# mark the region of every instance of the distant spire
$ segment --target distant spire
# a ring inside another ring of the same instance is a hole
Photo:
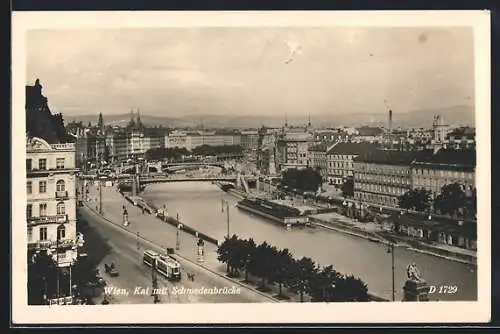
[[[311,127],[311,120],[310,111],[308,114],[308,127]]]
[[[288,127],[288,123],[287,112],[285,112],[285,127]]]

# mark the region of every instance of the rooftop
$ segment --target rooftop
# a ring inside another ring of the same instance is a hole
[[[423,157],[427,155],[431,155],[433,153],[428,150],[414,151],[410,151],[388,150],[377,149],[362,154],[354,159],[355,162],[375,163],[391,165],[410,165],[415,159]]]
[[[372,151],[381,147],[377,144],[367,143],[340,142],[330,149],[326,154],[332,155],[330,154],[352,155],[357,155]]]
[[[356,128],[357,132],[358,130],[358,135],[363,136],[378,136],[383,134],[384,132],[384,130],[378,127],[376,127],[362,126],[364,127]]]
[[[459,150],[447,149],[442,149],[434,154],[428,156],[420,157],[415,161],[416,164],[441,165],[445,165],[452,166],[450,165],[469,167],[474,167],[476,164],[476,153],[475,149],[463,149]]]

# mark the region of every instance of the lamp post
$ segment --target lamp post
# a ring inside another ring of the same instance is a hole
[[[60,265],[59,248],[62,231],[64,228],[64,224],[60,224],[57,228],[56,245],[56,286],[57,296],[56,294],[57,299],[57,303],[59,304],[60,292]]]
[[[394,248],[394,243],[390,242],[387,249],[387,253],[390,253],[391,255],[391,262],[392,280],[392,301],[395,301],[395,263]]]
[[[229,207],[229,203],[223,199],[221,199],[222,207],[222,213],[224,213],[224,206],[226,206],[226,213],[227,231],[227,239],[231,238],[230,237],[230,224]]]
[[[140,235],[138,231],[136,234],[137,250],[141,249],[140,248]]]
[[[176,250],[179,250],[180,248],[180,229],[182,228],[182,224],[179,221],[179,215],[177,212],[176,217],[177,224],[176,239]]]
[[[98,187],[99,185],[99,214],[101,215],[103,214],[102,205],[102,180],[99,180]]]
[[[221,199],[222,205],[222,212],[224,212],[224,203],[226,207],[227,229],[227,239],[229,242],[230,234],[230,221],[229,210],[229,206],[228,202],[223,199]],[[229,272],[229,261],[227,264],[227,272]]]

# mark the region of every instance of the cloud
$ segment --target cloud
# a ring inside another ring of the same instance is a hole
[[[219,113],[266,114],[275,113],[304,114],[373,111],[385,112],[384,100],[390,101],[392,107],[402,111],[463,103],[466,96],[474,96],[473,42],[471,29],[463,28],[345,28],[205,28],[33,31],[28,34],[27,83],[40,78],[51,105],[70,114],[75,110],[107,109],[110,113],[127,111],[133,106],[156,113],[183,112],[190,110],[209,110]]]

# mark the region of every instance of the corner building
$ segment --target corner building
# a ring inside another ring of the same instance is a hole
[[[27,207],[26,206],[28,252],[32,255],[42,250],[46,250],[59,268],[69,268],[75,264],[77,259],[76,224],[76,179],[78,170],[75,166],[75,143],[50,144],[40,138],[28,138],[26,143]]]

